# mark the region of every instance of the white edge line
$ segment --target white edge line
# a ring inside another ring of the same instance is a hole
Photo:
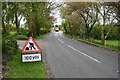
[[[62,40],[58,39],[61,43],[64,43]]]
[[[95,61],[99,63],[102,63],[100,61],[84,53],[80,51],[69,45],[67,46],[71,48],[74,50],[82,54]]]

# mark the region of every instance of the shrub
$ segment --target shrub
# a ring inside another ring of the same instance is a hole
[[[27,40],[29,38],[27,36],[23,35],[17,35],[16,34],[15,39],[20,40]]]
[[[26,35],[27,37],[28,32],[29,31],[23,28],[22,27],[19,31],[19,34],[22,35]]]
[[[45,34],[51,31],[47,29],[42,29],[44,30],[40,30],[40,34]]]
[[[7,37],[3,38],[2,43],[2,52],[4,53],[11,54],[15,54],[18,48],[17,41],[13,36],[5,36]]]

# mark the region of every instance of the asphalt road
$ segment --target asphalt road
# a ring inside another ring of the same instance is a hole
[[[99,48],[94,46],[88,45],[79,41],[71,39],[68,38],[63,36],[62,32],[54,32],[45,37],[46,48],[46,52],[47,56],[46,56],[48,64],[50,65],[50,68],[53,73],[55,78],[118,78],[118,56],[117,54],[110,51]]]

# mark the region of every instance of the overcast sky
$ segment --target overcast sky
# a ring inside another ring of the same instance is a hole
[[[56,9],[52,10],[50,16],[53,16],[57,19],[54,23],[54,25],[61,25],[62,23],[62,18],[60,16],[60,11],[58,6]],[[62,5],[62,0],[51,0],[53,3],[56,2],[56,4],[60,5],[61,3]],[[55,6],[57,5],[52,5]]]
[[[53,17],[57,19],[54,23],[54,25],[61,25],[62,23],[62,18],[60,16],[60,12],[59,8],[57,8],[52,11],[51,12],[50,16],[55,16]]]

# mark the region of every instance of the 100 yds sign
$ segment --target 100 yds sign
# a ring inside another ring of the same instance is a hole
[[[30,62],[37,61],[41,61],[42,59],[41,53],[36,53],[32,54],[22,54],[22,62]]]

